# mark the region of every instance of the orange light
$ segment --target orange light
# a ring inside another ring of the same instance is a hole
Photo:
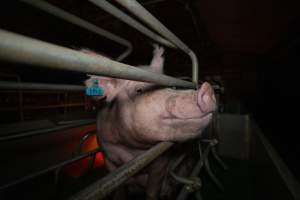
[[[63,172],[67,175],[72,177],[77,178],[81,176],[88,170],[89,164],[92,160],[93,159],[92,156],[90,156],[83,159],[77,161],[65,166],[63,169]],[[84,152],[88,152],[96,149],[100,146],[98,144],[96,135],[93,135],[88,138],[88,140],[83,144],[82,149],[82,153]],[[104,166],[104,158],[103,153],[99,152],[96,154],[95,160],[93,165],[93,169]]]

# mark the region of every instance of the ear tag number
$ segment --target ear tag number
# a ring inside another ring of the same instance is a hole
[[[89,96],[103,96],[104,92],[103,88],[99,86],[98,82],[99,81],[95,79],[91,80],[93,81],[91,86],[86,88],[86,95]]]

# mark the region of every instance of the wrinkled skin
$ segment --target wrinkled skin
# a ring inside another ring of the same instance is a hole
[[[100,85],[104,90],[105,99],[101,98],[95,100],[106,101],[107,105],[98,112],[97,121],[97,130],[99,141],[105,153],[106,165],[109,171],[112,171],[123,164],[131,160],[145,151],[155,144],[164,141],[184,142],[199,137],[203,131],[211,121],[213,112],[216,108],[216,101],[212,87],[207,83],[203,83],[199,90],[177,90],[168,88],[158,87],[153,84],[141,82],[125,80],[96,76],[90,76],[90,79],[86,80],[85,85],[90,86],[92,79],[98,79]],[[157,199],[160,186],[160,180],[159,176],[168,164],[168,159],[161,158],[158,164],[152,164],[156,167],[149,167],[144,176],[140,176],[140,182],[148,182],[146,191],[148,199]],[[149,67],[143,67],[157,73],[162,73],[164,60],[163,53],[165,49],[155,46],[153,58]]]

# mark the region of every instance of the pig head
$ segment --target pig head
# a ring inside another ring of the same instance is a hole
[[[163,141],[168,141],[181,142],[199,137],[210,122],[212,118],[212,114],[216,108],[216,101],[212,87],[207,83],[203,83],[199,89],[195,90],[180,90],[162,87],[149,83],[105,77],[90,75],[90,78],[84,82],[88,86],[92,84],[92,79],[97,79],[100,87],[104,89],[105,100],[102,97],[101,101],[106,101],[106,105],[99,111],[97,121],[98,136],[106,157],[106,163],[109,170],[113,170],[124,163],[129,161],[156,143]],[[158,73],[163,73],[164,56],[163,58],[164,48],[155,46],[153,58],[149,66],[142,68]]]

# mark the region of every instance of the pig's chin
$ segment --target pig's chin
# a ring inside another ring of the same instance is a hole
[[[191,123],[196,122],[196,123],[211,117],[212,115],[212,113],[207,113],[205,114],[200,115],[202,116],[190,117],[184,117],[176,116],[171,114],[170,116],[162,118],[164,119],[162,120],[177,122],[188,122],[186,123],[190,122]]]
[[[179,131],[183,133],[182,138],[183,136],[182,141],[185,140],[195,138],[199,136],[202,132],[202,131],[210,122],[212,118],[212,113],[208,113],[200,117],[184,118],[173,117],[169,117],[164,119],[164,124],[168,126],[172,127],[176,129],[176,131]]]

